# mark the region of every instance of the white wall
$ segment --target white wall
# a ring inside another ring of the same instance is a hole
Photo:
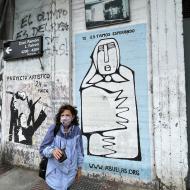
[[[182,17],[182,4],[181,0],[169,2],[167,1],[144,1],[137,0],[133,1],[130,1],[130,6],[131,22],[119,25],[106,26],[106,29],[110,30],[126,26],[132,26],[139,23],[147,23],[147,54],[148,58],[147,62],[148,66],[149,92],[149,109],[150,133],[150,137],[152,154],[151,159],[153,164],[151,169],[152,173],[152,180],[156,179],[160,187],[168,189],[176,189],[180,190],[185,189],[185,178],[187,174],[188,165],[187,164],[187,149],[186,114],[186,106],[184,62],[183,54]],[[101,31],[105,27],[90,30],[86,30],[85,25],[85,14],[83,1],[72,1],[72,8],[73,44],[73,49],[74,51],[73,62],[75,62],[75,35],[79,33],[88,32]],[[127,179],[121,178],[124,180],[134,181],[128,178]],[[77,72],[74,67],[74,73]]]
[[[65,0],[31,1],[16,0],[15,15],[14,39],[16,40],[43,35],[43,56],[39,58],[27,58],[5,62],[4,79],[4,91],[3,104],[5,108],[3,115],[3,124],[2,131],[3,135],[2,139],[5,146],[6,161],[10,161],[14,164],[23,165],[27,167],[38,167],[39,159],[39,146],[48,128],[53,122],[55,114],[58,108],[62,103],[71,101],[70,91],[71,87],[70,72],[70,9],[69,1]],[[13,130],[18,130],[18,121],[19,115],[23,112],[27,119],[30,117],[31,111],[34,112],[34,120],[27,124],[29,127],[37,127],[34,133],[28,136],[32,136],[32,143],[26,146],[26,141],[20,141],[22,135],[19,133],[19,140],[15,138],[17,132]],[[22,93],[24,98],[21,98],[16,95],[17,92]],[[33,108],[29,105],[32,100]],[[13,124],[15,120],[17,124]],[[13,103],[10,102],[14,99]]]
[[[161,181],[161,185],[173,189],[185,189],[185,178],[187,174],[188,165],[187,164],[187,136],[186,113],[186,104],[185,83],[184,60],[183,38],[182,21],[182,1],[160,1],[151,1],[151,35],[152,43],[151,47],[152,49],[151,54],[152,58],[152,86],[153,100],[152,104],[153,110],[154,145],[156,175]]]

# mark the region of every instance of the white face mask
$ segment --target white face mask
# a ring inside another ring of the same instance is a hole
[[[64,126],[69,126],[71,123],[73,119],[72,116],[61,116],[60,121]]]

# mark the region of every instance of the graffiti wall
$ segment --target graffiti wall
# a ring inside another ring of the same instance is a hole
[[[39,4],[42,6],[34,8],[30,10],[19,12],[16,13],[16,25],[15,23],[16,30],[15,35],[15,39],[20,39],[27,38],[33,36],[37,36],[44,35],[44,53],[50,56],[53,55],[67,55],[68,53],[69,48],[68,47],[69,43],[68,39],[69,23],[69,2],[66,0],[62,1],[54,0],[43,1],[41,0]],[[52,37],[52,33],[54,34]]]
[[[40,74],[44,74],[48,73],[51,74],[52,83],[51,84],[52,90],[50,90],[52,102],[53,100],[53,105],[54,112],[60,104],[64,101],[69,101],[69,78],[70,66],[69,62],[70,58],[69,47],[70,42],[69,39],[69,32],[70,28],[69,23],[70,18],[69,13],[69,0],[60,1],[62,0],[52,0],[44,1],[46,0],[35,1],[31,3],[28,2],[21,5],[24,1],[22,0],[18,0],[17,2],[15,17],[15,26],[14,39],[20,39],[37,36],[43,36],[43,57],[39,59],[33,59],[25,61],[23,65],[22,61],[17,62],[18,67],[15,70],[15,65],[13,65],[15,72],[20,74],[20,68],[22,68],[22,73],[27,74],[34,74],[32,75]],[[28,72],[29,67],[32,69]]]
[[[76,103],[79,108],[81,116],[81,127],[84,141],[86,158],[85,161],[85,169],[90,172],[99,173],[112,176],[127,177],[149,181],[151,178],[151,164],[149,128],[148,107],[148,92],[147,69],[146,24],[139,24],[117,29],[102,30],[94,32],[86,32],[75,35],[75,81]]]
[[[28,145],[39,144],[41,140],[39,136],[41,128],[45,128],[47,121],[46,122],[47,115],[51,110],[51,106],[49,94],[51,79],[50,74],[41,74],[37,75],[33,75],[11,76],[7,76],[6,102],[10,105],[6,107],[6,112],[10,114],[7,115],[7,122],[6,126],[9,126],[7,130],[8,134],[8,140],[12,142],[25,144]]]
[[[39,160],[39,154],[38,149],[46,133],[48,128],[54,121],[55,114],[62,103],[69,102],[70,90],[70,66],[69,62],[70,58],[69,47],[70,40],[69,15],[69,0],[43,0],[30,2],[26,2],[23,0],[17,0],[15,5],[14,40],[18,40],[38,36],[43,36],[43,56],[39,58],[26,58],[6,62],[5,93],[4,100],[6,105],[5,114],[5,124],[3,130],[4,140],[7,144],[6,151],[11,162],[20,165],[26,164],[33,167],[38,166]],[[25,152],[25,157],[32,158],[31,154],[36,155],[35,160],[30,159],[24,164],[21,156],[14,157],[10,154],[17,151],[17,155],[22,155],[21,150]],[[11,146],[13,150],[9,151]]]

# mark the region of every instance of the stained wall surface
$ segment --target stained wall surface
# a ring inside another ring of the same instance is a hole
[[[7,160],[15,164],[36,168],[39,162],[38,148],[61,102],[72,102],[79,109],[80,124],[83,135],[85,157],[84,168],[84,173],[131,183],[138,183],[142,185],[146,183],[155,184],[163,189],[170,189],[181,190],[185,189],[185,179],[188,167],[187,162],[186,108],[185,101],[185,92],[182,25],[181,0],[172,2],[139,0],[129,1],[118,1],[123,6],[122,15],[114,6],[111,1],[101,1],[94,5],[92,1],[47,0],[22,2],[24,0],[16,0],[15,26],[14,35],[15,40],[36,36],[43,35],[44,55],[40,58],[31,58],[4,62],[2,80],[2,106],[6,108],[2,113],[2,140]],[[28,128],[27,137],[20,133],[19,128]],[[115,23],[116,17],[120,18]],[[36,128],[32,132],[28,130]]]
[[[145,182],[150,182],[153,178],[153,172],[152,168],[153,158],[151,151],[152,147],[150,117],[149,113],[151,109],[149,108],[150,104],[149,79],[149,53],[148,49],[149,39],[148,35],[149,31],[148,20],[148,4],[144,1],[130,1],[130,22],[120,23],[116,25],[103,25],[99,28],[86,29],[84,4],[77,2],[73,2],[73,18],[72,16],[74,55],[74,99],[80,111],[81,119],[81,128],[84,135],[84,141],[86,153],[86,161],[84,165],[86,171],[92,174],[99,174],[125,181],[132,182],[141,180]],[[80,17],[75,17],[75,15],[80,15]],[[103,53],[99,52],[101,48]]]
[[[3,121],[5,125],[2,129],[3,136],[2,138],[5,145],[5,150],[6,160],[10,161],[14,164],[22,165],[26,166],[37,167],[39,162],[39,157],[38,148],[48,128],[53,122],[55,113],[60,105],[64,102],[70,102],[70,97],[69,93],[70,85],[70,53],[69,49],[70,39],[70,15],[69,1],[32,1],[34,2],[18,0],[16,3],[14,29],[14,40],[18,40],[38,36],[43,36],[43,57],[26,58],[15,60],[6,61],[3,76],[4,84],[4,104],[6,108],[3,114]]]
[[[79,1],[73,1],[72,6],[72,16],[74,55],[74,98],[81,111],[81,126],[84,136],[86,155],[87,153],[85,167],[88,172],[97,173],[111,177],[118,178],[125,181],[155,182],[161,189],[185,189],[185,179],[187,175],[187,155],[186,114],[185,78],[183,52],[182,5],[182,1],[135,1],[130,1],[130,22],[122,23],[115,25],[106,25],[99,28],[86,29],[85,18],[89,20],[89,12],[86,18],[84,10],[89,8]],[[141,159],[137,156],[141,150]],[[108,69],[110,64],[113,69]],[[110,45],[113,49],[109,50]],[[113,55],[115,52],[115,59]]]

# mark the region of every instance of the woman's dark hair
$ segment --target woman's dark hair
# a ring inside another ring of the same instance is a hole
[[[71,125],[79,125],[79,119],[77,113],[78,115],[78,112],[76,108],[69,104],[65,104],[63,105],[59,108],[58,112],[55,117],[55,122],[56,128],[55,126],[54,134],[55,134],[57,133],[59,129],[61,124],[60,119],[62,113],[66,110],[70,110],[71,113],[74,117],[73,122],[72,120]]]

